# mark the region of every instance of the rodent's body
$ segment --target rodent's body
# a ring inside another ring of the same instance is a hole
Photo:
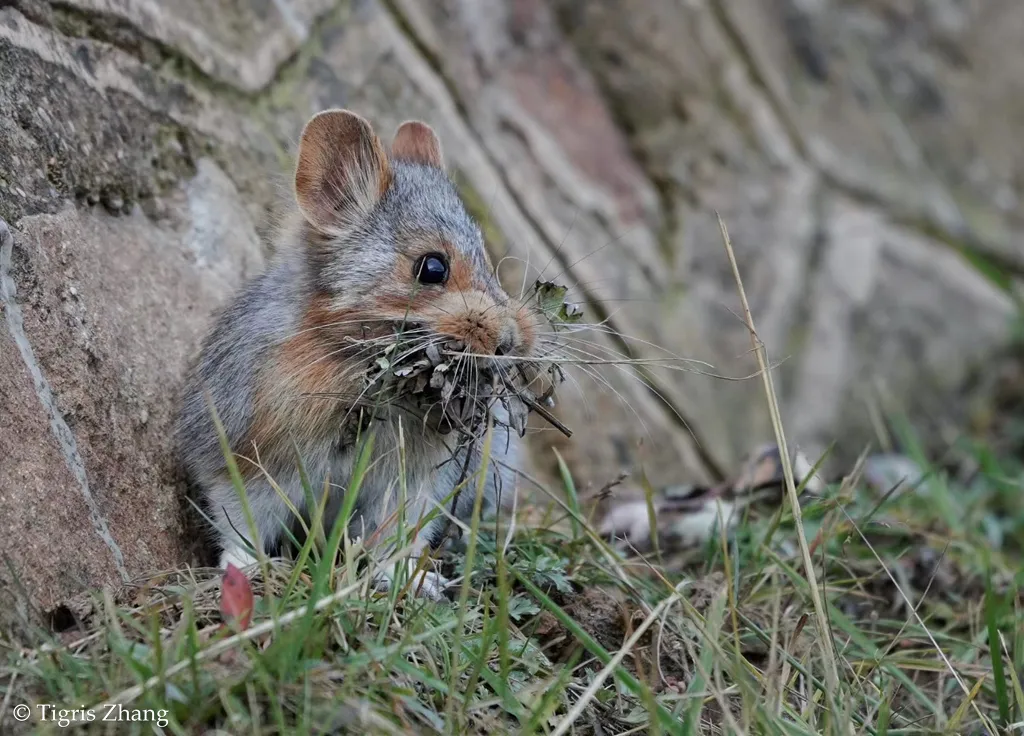
[[[218,439],[208,401],[215,407],[245,482],[246,494],[264,553],[276,553],[288,529],[299,529],[289,505],[310,516],[298,468],[299,458],[317,500],[330,483],[324,525],[331,528],[356,462],[359,415],[373,416],[374,450],[370,467],[363,478],[349,533],[370,540],[384,520],[393,520],[403,493],[405,526],[410,529],[463,479],[475,477],[481,462],[479,444],[455,451],[456,440],[408,410],[401,400],[385,406],[368,401],[364,383],[365,367],[379,341],[401,324],[422,341],[456,337],[476,356],[529,354],[535,331],[534,319],[501,290],[489,268],[479,232],[440,166],[439,144],[425,125],[398,134],[388,159],[365,122],[349,113],[331,112],[315,117],[304,133],[295,183],[301,216],[286,227],[266,271],[247,285],[220,317],[204,343],[198,363],[187,383],[178,434],[184,466],[202,491],[222,549],[222,564],[253,562],[245,543],[250,533]],[[486,506],[509,501],[514,489],[518,437],[504,426],[499,405],[483,499]],[[414,539],[413,554],[438,541],[447,519],[441,514]],[[457,517],[468,518],[474,504],[476,483],[470,481],[454,509]],[[446,266],[444,283],[423,280],[424,257]],[[427,594],[436,595],[444,581],[434,575],[426,579]],[[379,537],[393,536],[393,524]]]

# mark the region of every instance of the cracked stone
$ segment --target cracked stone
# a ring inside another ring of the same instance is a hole
[[[294,0],[266,2],[218,2],[214,10],[204,0],[176,0],[172,3],[155,0],[71,0],[65,4],[73,11],[69,17],[51,17],[53,23],[63,28],[72,28],[85,35],[116,42],[127,37],[129,45],[138,38],[148,37],[186,57],[207,75],[249,92],[261,90],[271,82],[281,64],[295,53],[306,40],[313,25],[319,17],[337,5],[337,0]]]
[[[1024,223],[1024,209],[1002,206],[1005,189],[1024,179],[1024,151],[1019,144],[1019,132],[1024,123],[1024,109],[1017,103],[1024,95],[1024,4],[1012,0],[957,4],[945,3],[912,3],[897,7],[823,0],[806,19],[811,37],[830,40],[820,50],[829,67],[828,85],[815,83],[783,18],[759,0],[725,0],[722,15],[730,19],[780,107],[790,116],[801,137],[821,153],[819,161],[838,181],[880,200],[881,205],[906,218],[922,219],[1024,271],[1024,252],[1019,245]],[[987,172],[983,181],[971,176],[972,164],[980,158]]]
[[[825,106],[826,89],[807,85],[808,70],[798,72],[782,21],[756,2],[728,0],[722,17],[708,0],[696,0],[683,10],[668,0],[633,5],[556,0],[563,26],[600,80],[618,115],[628,122],[634,144],[653,179],[672,183],[668,202],[679,225],[669,234],[677,277],[686,288],[671,307],[684,340],[727,375],[752,374],[748,335],[739,318],[735,282],[724,258],[715,212],[721,213],[731,235],[758,330],[772,360],[782,361],[777,381],[793,441],[820,449],[839,439],[833,459],[840,464],[855,457],[875,435],[867,420],[870,381],[885,383],[899,410],[925,411],[953,423],[963,407],[953,398],[968,368],[1002,349],[1009,339],[1010,300],[941,241],[900,228],[899,219],[907,216],[906,195],[935,197],[929,206],[961,235],[966,231],[940,187],[890,186],[875,204],[846,200],[839,206],[828,195],[837,168],[847,171],[872,158],[885,139],[874,126],[883,118],[876,107],[854,113]],[[734,453],[769,432],[763,395],[757,381],[736,383],[708,382],[704,389],[713,397],[705,404],[724,417]],[[857,160],[851,167],[839,156],[824,167],[809,139],[850,151]],[[758,66],[752,72],[722,23],[731,18],[737,24]],[[829,55],[836,44],[854,42],[855,32],[837,27],[816,37],[831,39],[819,52]],[[901,158],[889,150],[878,153],[877,175],[884,179]],[[806,22],[815,24],[843,14],[828,0]],[[828,277],[830,258],[846,252],[852,260]],[[828,79],[846,74],[844,65],[826,55]],[[854,297],[851,291],[856,273],[868,274],[864,294]],[[646,100],[682,99],[685,117],[673,106],[648,104]],[[929,259],[934,265],[927,279],[911,273]],[[989,81],[1005,90],[1020,83],[997,76]],[[1001,14],[1022,15],[1005,3]],[[875,263],[868,256],[879,249],[885,254]],[[961,306],[953,311],[941,292]],[[909,346],[919,346],[918,365]],[[872,124],[856,127],[856,116]]]
[[[14,230],[19,256],[11,274],[33,360],[48,382],[59,405],[75,407],[72,431],[90,493],[123,557],[128,575],[141,575],[188,559],[181,530],[186,506],[171,451],[171,428],[177,399],[175,388],[213,313],[245,274],[255,273],[261,262],[259,241],[237,193],[224,192],[215,202],[222,212],[206,234],[220,243],[215,266],[201,266],[185,258],[192,229],[184,191],[177,194],[178,221],[157,226],[139,213],[115,218],[94,210],[80,212],[68,206],[56,214],[23,217]],[[116,583],[107,547],[89,528],[88,516],[79,512],[74,528],[88,530],[64,554],[58,547],[45,562],[32,556],[32,541],[23,530],[6,535],[24,586],[45,606],[89,583]],[[12,460],[16,466],[0,474],[0,495],[14,496],[34,509],[33,519],[60,520],[82,497],[81,483],[49,477],[67,463],[61,457],[49,473],[31,473],[21,450]],[[0,446],[5,447],[30,434],[28,424],[40,401],[30,382],[5,387],[3,403],[24,407],[24,412],[0,427]],[[47,318],[68,294],[64,273],[51,265],[64,257],[75,275],[73,318],[68,324]],[[17,530],[21,513],[14,504],[0,514],[0,527]],[[147,408],[140,413],[125,397],[146,397]],[[81,334],[80,317],[88,308],[89,332]],[[45,435],[37,441],[39,452],[49,445]],[[19,355],[4,349],[4,361]],[[64,538],[54,530],[49,539]]]

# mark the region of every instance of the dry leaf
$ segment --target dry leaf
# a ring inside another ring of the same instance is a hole
[[[538,280],[535,284],[535,289],[538,305],[541,311],[554,327],[561,323],[573,324],[581,321],[583,313],[582,309],[579,305],[566,302],[565,298],[568,291],[567,287],[549,282],[542,282]]]

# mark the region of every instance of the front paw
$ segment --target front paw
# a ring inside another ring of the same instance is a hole
[[[222,553],[220,561],[220,569],[226,569],[229,563],[230,564],[242,571],[255,566],[259,561],[246,550],[237,545],[229,545]]]
[[[431,570],[417,570],[416,560],[409,559],[404,563],[409,574],[403,578],[403,584],[413,595],[437,602],[448,600],[447,591],[450,583],[445,577]],[[398,566],[404,564],[400,561],[388,569],[379,573],[374,583],[375,587],[382,592],[390,591],[395,583]]]

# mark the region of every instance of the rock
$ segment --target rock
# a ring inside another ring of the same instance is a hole
[[[882,408],[900,410],[918,419],[914,428],[937,435],[951,421],[962,427],[969,408],[958,392],[982,356],[992,354],[1008,340],[1015,311],[1012,301],[970,266],[961,256],[928,239],[899,227],[876,211],[869,210],[845,198],[830,199],[823,211],[820,266],[808,283],[812,311],[798,355],[787,414],[789,429],[818,454],[826,449],[839,427],[851,436],[869,440],[875,430],[867,397],[875,393]],[[843,447],[844,456],[857,451],[855,447]]]
[[[211,161],[201,161],[199,168],[225,188],[216,193],[208,182],[193,180],[189,189],[202,188],[206,202],[221,206],[215,232],[194,206],[190,213],[184,192],[177,195],[182,221],[155,226],[138,208],[130,216],[113,217],[100,210],[68,207],[56,214],[22,217],[0,254],[5,322],[3,406],[13,408],[13,420],[0,431],[5,466],[0,474],[0,495],[3,499],[4,552],[37,605],[48,607],[87,584],[118,583],[189,560],[181,530],[185,504],[172,450],[171,429],[180,377],[214,311],[245,276],[261,267],[260,243],[236,193]],[[215,243],[204,262],[194,253]]]
[[[0,179],[0,217],[14,224],[22,215],[60,210],[68,199],[91,204],[102,201],[109,207],[117,198],[121,205],[138,202],[148,209],[164,192],[195,172],[195,158],[207,154],[215,158],[247,196],[247,205],[257,212],[275,201],[274,180],[267,173],[276,170],[279,143],[268,136],[258,120],[231,100],[156,70],[107,43],[90,38],[73,38],[36,24],[11,7],[0,8]]]
[[[19,580],[12,580],[6,564],[2,577],[7,592],[4,607],[24,612],[25,602],[18,593],[27,592],[37,606],[50,607],[63,596],[98,582],[119,580],[124,564],[120,549],[109,546],[109,530],[100,525],[101,517],[95,516],[76,473],[82,466],[68,461],[67,439],[70,434],[36,365],[31,368],[22,355],[31,349],[24,335],[11,335],[11,322],[20,317],[4,304],[5,328],[0,334],[0,400],[4,408],[4,428],[0,435],[0,501],[4,509],[0,522],[5,561],[17,571]],[[0,282],[5,298],[8,281]],[[1,259],[10,258],[6,250],[0,252]]]
[[[970,371],[1008,343],[1013,305],[1007,295],[948,243],[963,240],[1013,267],[1023,228],[1008,216],[980,218],[1013,236],[1005,242],[948,213],[955,184],[918,165],[913,177],[890,147],[879,127],[903,125],[881,101],[853,102],[859,89],[833,56],[834,46],[845,43],[846,57],[855,55],[860,32],[852,16],[872,11],[841,11],[835,2],[814,3],[816,20],[798,15],[807,3],[781,2],[787,13],[769,13],[763,4],[730,0],[721,14],[706,0],[684,4],[659,0],[641,4],[555,0],[561,23],[600,81],[652,179],[661,183],[669,213],[666,237],[678,295],[671,308],[684,334],[681,354],[701,356],[732,377],[754,371],[733,277],[722,253],[716,213],[721,214],[730,231],[758,332],[777,368],[775,381],[790,436],[815,455],[836,440],[835,466],[845,468],[876,435],[868,414],[879,406],[942,419],[922,428],[926,441],[937,437],[936,425],[956,424],[963,416],[963,402],[951,400]],[[760,380],[739,383],[707,382],[705,404],[725,417],[730,455],[747,443],[771,438]],[[1017,153],[991,148],[994,167],[1004,169]],[[985,79],[1005,93],[1019,83],[999,73]],[[943,112],[933,111],[929,129],[938,142]],[[830,94],[845,94],[850,83],[846,108],[831,107]],[[999,14],[1014,25],[1019,14],[1006,3]],[[810,32],[803,24],[822,21],[819,15],[836,21]],[[976,100],[957,107],[957,114],[986,107]],[[960,80],[952,75],[944,81],[965,94]],[[703,426],[705,415],[697,413],[691,421]]]
[[[918,492],[918,487],[925,478],[925,474],[917,463],[904,455],[892,453],[886,453],[867,457],[864,463],[863,470],[864,480],[875,493],[882,495],[892,492],[911,492]]]
[[[270,0],[224,3],[217,9],[200,0],[176,0],[172,3],[163,3],[158,0],[76,0],[60,7],[36,9],[32,3],[25,3],[25,11],[33,20],[55,26],[68,35],[88,35],[144,55],[155,65],[169,56],[183,56],[204,73],[246,92],[258,91],[270,83],[282,63],[297,52],[309,36],[312,27],[319,17],[337,5],[334,0]]]
[[[1024,250],[1019,246],[1023,223],[1024,155],[1018,141],[1024,110],[1013,102],[1024,95],[1024,5],[1015,2],[965,3],[944,1],[852,6],[837,0],[809,3],[785,0],[772,9],[758,0],[727,0],[722,10],[771,94],[813,160],[836,182],[880,203],[882,207],[907,219],[921,220],[1016,270],[1024,269]]]

